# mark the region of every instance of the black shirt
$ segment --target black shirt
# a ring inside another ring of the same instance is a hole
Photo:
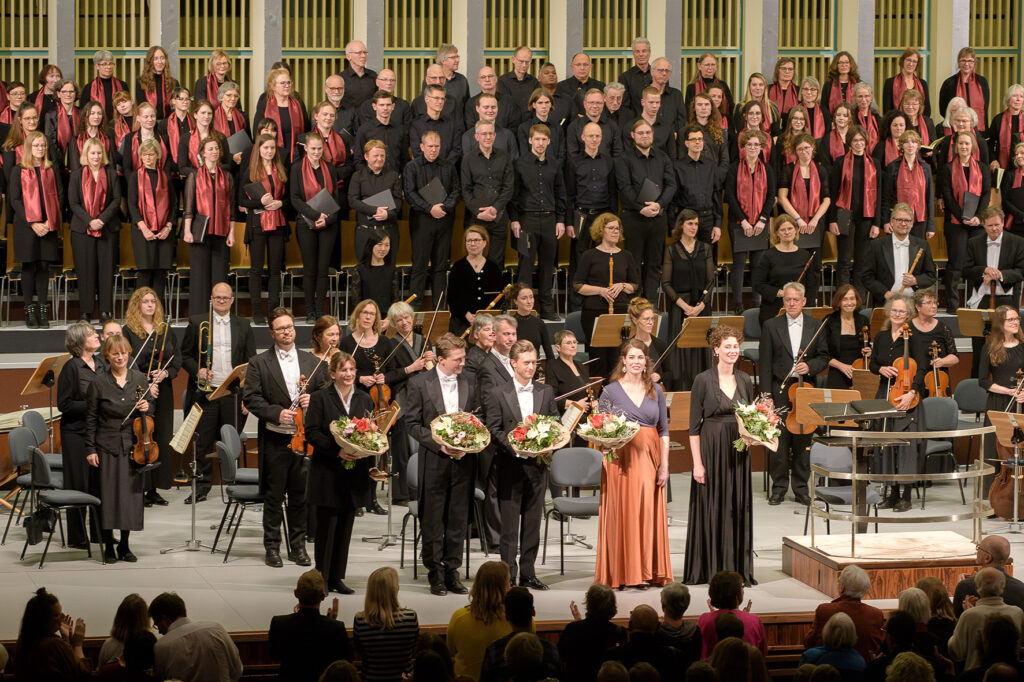
[[[597,155],[592,157],[585,153],[569,157],[566,175],[566,188],[569,200],[576,210],[608,210],[616,204],[615,164],[611,155],[598,150]]]
[[[519,109],[512,100],[499,92],[494,94],[499,104],[495,121],[497,126],[513,130],[517,128],[523,117]],[[463,119],[466,128],[472,128],[479,119],[476,109],[476,104],[481,92],[466,101],[464,106]]]
[[[573,285],[577,288],[581,285],[590,285],[601,287],[609,287],[609,258],[613,261],[611,283],[628,283],[637,288],[641,278],[641,274],[631,253],[624,249],[612,254],[601,250],[595,247],[584,252],[578,263],[574,278]],[[607,309],[608,302],[599,295],[583,296],[583,308],[589,310]],[[614,303],[614,309],[616,313],[626,312],[630,299],[636,294],[630,294],[622,290]]]
[[[397,170],[403,168],[408,159],[409,135],[407,127],[402,125],[392,117],[387,124],[382,123],[376,117],[359,127],[356,136],[356,167],[361,169],[367,165],[363,151],[364,145],[371,140],[379,140],[387,146],[386,166]]]
[[[395,275],[395,265],[388,263],[376,266],[361,262],[355,269],[356,276],[353,283],[354,300],[361,300],[372,299],[377,306],[378,310],[386,312],[397,298],[397,279]]]
[[[80,356],[75,356],[66,362],[58,377],[56,404],[61,413],[60,429],[62,434],[70,433],[84,434],[86,425],[86,416],[88,411],[87,396],[88,388],[98,374],[102,373],[105,368],[102,358],[98,354],[94,354],[93,359],[95,370],[89,367]]]
[[[681,208],[686,208],[699,212],[710,211],[713,217],[713,226],[721,227],[723,212],[721,191],[716,191],[717,179],[717,166],[713,160],[702,154],[696,162],[687,154],[681,158],[675,160],[674,165],[677,187],[674,203]]]
[[[571,99],[574,107],[570,115],[577,115],[583,113],[583,98],[590,89],[595,89],[604,90],[605,83],[590,77],[584,82],[580,82],[575,76],[572,76],[559,82],[556,87],[556,92]]]
[[[619,82],[627,88],[624,97],[623,106],[628,106],[633,112],[639,112],[641,107],[641,95],[644,88],[652,84],[651,64],[649,63],[646,71],[641,70],[636,64],[620,75]]]
[[[607,114],[603,113],[597,123],[601,127],[602,135],[599,149],[601,153],[616,156],[623,152],[623,143],[618,126]],[[584,152],[585,146],[582,140],[582,135],[585,125],[592,122],[588,117],[584,116],[575,119],[569,124],[566,133],[566,147],[568,155],[580,154]]]
[[[378,73],[366,67],[361,77],[349,66],[339,74],[345,83],[345,93],[342,100],[343,106],[358,107],[364,102],[372,98],[377,89],[376,81]]]
[[[514,200],[508,204],[510,220],[519,221],[522,213],[541,212],[554,212],[556,221],[565,223],[567,211],[566,191],[561,163],[557,160],[546,157],[542,160],[532,154],[517,159],[514,165],[515,173],[515,181]]]
[[[448,297],[451,314],[450,329],[453,333],[462,333],[469,325],[465,317],[466,312],[474,313],[485,308],[502,289],[501,269],[492,260],[486,260],[480,272],[476,272],[466,259],[462,258],[453,264],[449,273]]]
[[[414,113],[413,106],[406,100],[393,94],[391,98],[394,105],[390,121],[400,127],[407,127],[416,115],[425,114],[425,105],[419,113]],[[352,130],[353,136],[361,125],[375,120],[376,114],[372,106],[372,99],[368,99],[357,107]],[[443,113],[450,114],[450,108],[446,106]]]
[[[509,97],[518,109],[521,117],[527,117],[529,100],[534,90],[540,87],[539,81],[533,75],[526,73],[521,81],[517,78],[513,70],[498,77],[498,92]]]
[[[637,199],[645,179],[649,179],[660,187],[661,193],[657,200],[661,206],[663,215],[670,205],[676,190],[675,172],[670,159],[665,153],[653,147],[646,156],[634,145],[631,145],[616,160],[616,179],[623,210],[639,211],[645,206]]]
[[[463,160],[461,170],[461,178],[462,192],[467,210],[467,219],[475,221],[478,211],[487,206],[494,206],[500,219],[513,195],[514,187],[514,170],[512,158],[500,149],[493,149],[489,158],[477,149],[468,153]]]
[[[420,146],[423,136],[429,131],[434,131],[439,135],[441,147],[439,159],[457,160],[462,157],[461,140],[462,129],[454,119],[443,114],[437,119],[433,119],[425,114],[414,119],[409,127],[409,145],[414,159],[422,157]]]
[[[522,316],[516,312],[511,315],[517,322],[517,340],[528,340],[533,344],[538,353],[543,349],[545,357],[549,362],[556,356],[552,349],[551,338],[546,324],[539,317],[534,315]]]
[[[351,178],[348,190],[349,205],[356,211],[356,225],[378,227],[392,223],[397,220],[402,203],[402,188],[401,177],[397,171],[386,167],[376,174],[367,167],[355,172]],[[396,209],[388,209],[388,220],[381,222],[373,218],[377,208],[368,204],[364,200],[386,190],[391,191]]]
[[[531,149],[529,140],[531,127],[539,124],[547,126],[550,132],[550,142],[546,153],[558,159],[564,159],[566,154],[565,130],[557,125],[550,114],[547,121],[541,121],[536,115],[530,114],[519,125],[517,131],[517,139],[520,157],[530,154]]]
[[[402,177],[405,193],[405,198],[412,210],[429,214],[432,205],[428,204],[419,194],[419,190],[423,188],[435,178],[438,178],[447,193],[441,208],[449,215],[453,215],[461,196],[460,180],[455,165],[449,162],[443,162],[440,157],[435,162],[429,162],[421,155],[406,164]]]

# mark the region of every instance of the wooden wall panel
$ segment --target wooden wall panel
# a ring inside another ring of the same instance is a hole
[[[25,82],[28,93],[36,90],[38,74],[48,61],[47,48],[49,41],[46,3],[38,0],[0,0],[0,78],[6,82],[13,81]]]
[[[485,12],[484,39],[485,63],[495,69],[498,75],[512,71],[512,53],[520,45],[530,46],[533,53],[530,73],[536,75],[548,58],[549,36],[549,0],[487,0]]]
[[[584,0],[583,33],[583,49],[591,54],[593,64],[592,77],[605,82],[616,81],[621,73],[629,69],[633,62],[631,54],[632,42],[636,37],[646,35],[646,0]],[[567,78],[572,72],[559,73],[559,79]]]
[[[714,52],[718,61],[718,77],[729,85],[737,99],[741,97],[746,77],[742,63],[743,0],[683,0],[682,45],[682,60],[679,66],[682,84],[690,83],[697,71],[699,56],[706,51]]]
[[[385,19],[384,61],[386,67],[395,70],[398,80],[396,91],[398,95],[410,101],[418,96],[426,67],[433,62],[437,49],[441,44],[451,42],[451,0],[387,0]]]
[[[921,62],[918,67],[918,73],[922,74],[926,73],[929,50],[929,6],[926,0],[875,0],[875,58],[873,68],[875,84],[880,87],[886,79],[895,74],[899,70],[898,57],[906,47],[914,47],[921,51]],[[866,75],[866,65],[861,65],[860,72]]]
[[[970,4],[969,43],[975,49],[977,58],[976,70],[989,81],[991,100],[988,113],[990,119],[1004,108],[1003,99],[1007,88],[1012,84],[1022,82],[1019,50],[1021,35],[1021,6],[1019,0],[972,0]]]
[[[344,54],[345,46],[352,34],[352,0],[283,0],[282,32],[283,36],[282,54],[292,67],[295,81],[293,87],[302,97],[310,110],[318,102],[325,99],[324,83],[327,77],[345,69]]]

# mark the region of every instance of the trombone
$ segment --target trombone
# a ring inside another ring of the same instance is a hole
[[[209,319],[200,323],[199,328],[198,340],[200,361],[201,368],[207,370],[206,379],[197,379],[197,390],[206,393],[213,390],[213,385],[210,376],[212,369],[212,307],[211,305]]]

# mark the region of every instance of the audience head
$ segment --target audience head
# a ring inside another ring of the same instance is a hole
[[[851,647],[857,642],[857,633],[853,621],[848,614],[839,611],[829,618],[823,629],[823,641],[825,646],[829,649],[839,649]]]
[[[839,575],[838,580],[841,593],[847,597],[858,599],[863,598],[870,588],[871,584],[870,579],[866,571],[858,566],[851,564],[844,568]]]
[[[326,596],[325,584],[322,574],[317,570],[313,569],[305,572],[298,579],[294,594],[297,599],[300,606],[307,607],[318,607]]]
[[[1004,613],[991,613],[985,618],[982,630],[982,643],[985,660],[990,663],[1000,662],[1017,663],[1018,659],[1018,653],[1019,631],[1015,622],[1010,616]]]
[[[886,669],[886,682],[935,682],[935,677],[933,667],[925,658],[911,651],[905,651],[896,655],[893,661]]]
[[[927,623],[931,616],[930,602],[926,594],[921,589],[914,587],[904,589],[898,594],[898,609],[907,613],[913,617],[915,623]]]
[[[125,644],[129,637],[136,633],[150,630],[148,607],[145,601],[140,595],[133,593],[125,597],[117,608],[110,633],[111,637]]]
[[[749,653],[747,645],[743,640],[737,637],[728,637],[718,642],[713,649],[710,660],[718,675],[719,680],[727,681],[740,680],[748,680],[750,676],[750,668]]]
[[[537,635],[530,632],[518,632],[509,641],[505,649],[504,656],[508,671],[515,680],[517,673],[524,673],[535,669],[541,665],[543,658],[543,647]]]
[[[995,568],[987,567],[978,571],[974,579],[975,586],[980,598],[1001,596],[1005,588],[1006,580],[1005,573]]]
[[[42,639],[57,632],[61,623],[62,614],[60,602],[57,597],[41,586],[26,604],[21,623],[18,641],[18,653],[27,652]]]
[[[629,673],[623,664],[618,661],[605,661],[600,667],[596,678],[597,682],[628,682],[630,678]]]
[[[351,662],[344,660],[337,660],[328,666],[320,676],[319,682],[361,682],[361,679],[356,668]]]
[[[629,670],[629,678],[630,682],[660,682],[660,674],[656,668],[648,662],[641,661],[634,664]]]
[[[450,659],[446,661],[445,657],[433,649],[425,649],[415,656],[413,664],[413,680],[424,682],[451,682],[454,678]]]
[[[516,630],[530,630],[535,612],[533,594],[525,587],[511,587],[505,595],[504,599],[505,617]]]
[[[814,672],[818,666],[812,664],[806,663],[799,666],[793,678],[793,682],[809,682]]]
[[[843,678],[839,670],[834,666],[830,664],[822,664],[816,666],[809,678],[810,682],[842,682]]]
[[[157,596],[149,605],[149,615],[160,633],[165,634],[172,623],[187,616],[186,607],[182,598],[173,592],[164,592]]]
[[[3,673],[6,667],[9,660],[9,654],[6,648],[0,643],[0,673]]]
[[[595,583],[588,588],[585,597],[585,610],[587,618],[604,621],[610,620],[617,614],[617,606],[615,593],[611,588],[605,585]]]
[[[698,661],[691,664],[687,670],[685,678],[686,682],[718,682],[718,677],[715,668],[707,661]]]
[[[712,608],[719,609],[737,609],[742,601],[743,593],[743,580],[739,573],[732,571],[720,571],[711,578],[708,588],[708,593]]]
[[[510,573],[508,565],[501,561],[489,561],[482,564],[476,574],[470,594],[469,612],[474,618],[488,625],[504,616],[504,597],[510,586]]]
[[[908,649],[912,646],[916,628],[916,622],[913,616],[905,611],[898,610],[890,613],[884,628],[890,652]]]
[[[364,603],[363,618],[372,626],[391,630],[395,624],[395,614],[402,609],[398,601],[399,584],[397,571],[389,565],[375,569],[368,578]]]
[[[682,618],[690,603],[690,594],[687,586],[678,582],[670,582],[662,588],[660,597],[662,610],[665,618],[673,620],[678,620]]]
[[[1016,663],[1011,664],[1007,663],[997,663],[989,667],[984,676],[983,682],[1016,682],[1018,679],[1018,671]]]
[[[981,566],[991,566],[1000,567],[1005,565],[1010,555],[1010,545],[1006,538],[996,535],[987,535],[978,544],[976,557],[977,563]]]
[[[650,606],[645,604],[641,604],[633,609],[630,613],[629,624],[629,633],[645,633],[652,634],[657,632],[659,623],[657,612]]]
[[[142,672],[152,669],[154,665],[154,647],[157,641],[155,636],[149,629],[131,634],[124,642],[123,657],[126,670]]]
[[[745,629],[743,623],[738,616],[730,611],[723,611],[715,617],[715,629],[716,641],[720,641],[730,637],[737,637],[742,639]]]
[[[950,620],[956,620],[951,602],[950,596],[946,587],[942,581],[935,577],[931,576],[920,579],[915,586],[923,591],[928,598],[932,617],[938,617]]]

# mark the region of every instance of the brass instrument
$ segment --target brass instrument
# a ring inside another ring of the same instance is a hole
[[[198,340],[200,361],[200,368],[207,370],[207,379],[197,379],[197,390],[205,393],[213,391],[213,385],[210,379],[210,375],[212,372],[212,305],[211,307],[209,320],[201,322],[199,326]]]

